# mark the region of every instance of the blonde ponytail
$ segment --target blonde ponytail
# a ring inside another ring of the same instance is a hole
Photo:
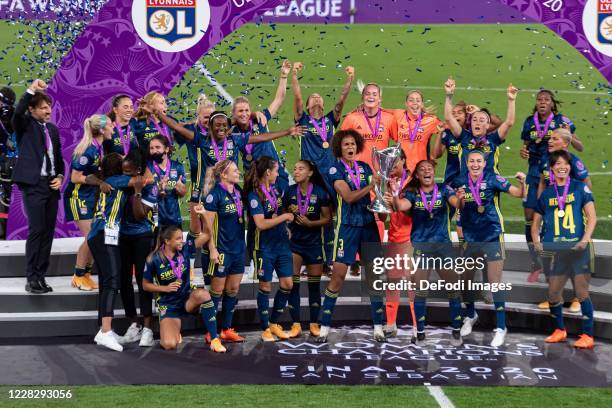
[[[207,168],[204,181],[203,192],[202,196],[204,197],[212,190],[215,185],[220,179],[221,176],[229,167],[234,162],[228,159],[217,162],[214,166]]]
[[[83,125],[84,131],[83,136],[81,140],[76,147],[73,153],[73,157],[77,158],[83,154],[89,146],[93,145],[93,139],[101,133],[103,128],[110,119],[106,115],[98,114],[94,114],[85,120]]]

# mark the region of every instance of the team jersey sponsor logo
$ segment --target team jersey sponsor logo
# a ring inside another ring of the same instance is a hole
[[[204,36],[210,21],[210,8],[207,0],[135,0],[132,5],[132,20],[139,37],[150,46],[158,50],[168,52],[178,52],[186,50],[197,44]]]

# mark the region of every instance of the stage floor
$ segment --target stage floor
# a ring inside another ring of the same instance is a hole
[[[177,351],[162,351],[157,342],[153,348],[141,348],[136,344],[129,345],[120,353],[100,348],[84,337],[68,338],[33,339],[27,344],[28,339],[4,340],[0,346],[0,384],[63,385],[108,384],[374,384],[491,386],[489,385],[612,387],[612,344],[598,341],[595,350],[576,350],[571,347],[571,342],[551,345],[544,343],[545,334],[509,332],[504,347],[497,349],[487,346],[493,336],[491,332],[475,332],[460,345],[452,344],[449,329],[429,328],[427,340],[423,346],[410,345],[411,328],[402,325],[397,337],[381,344],[371,340],[371,325],[338,326],[330,335],[328,344],[317,344],[307,335],[288,341],[264,344],[259,339],[259,331],[243,332],[248,340],[241,344],[229,344],[226,355],[210,352],[201,335],[187,335]]]

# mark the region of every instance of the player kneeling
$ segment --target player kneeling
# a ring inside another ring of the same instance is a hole
[[[160,315],[160,346],[168,351],[174,349],[183,341],[180,333],[181,325],[180,317],[186,314],[199,312],[203,322],[211,335],[211,350],[218,352],[226,352],[225,348],[221,343],[217,332],[216,311],[209,292],[204,289],[192,289],[190,282],[190,260],[196,248],[200,248],[211,237],[207,231],[195,237],[189,233],[187,242],[183,242],[183,233],[180,227],[171,225],[161,231],[156,248],[148,258],[143,278],[143,286],[146,291],[158,293],[159,297],[157,301]],[[206,211],[199,205],[193,209],[201,218]]]

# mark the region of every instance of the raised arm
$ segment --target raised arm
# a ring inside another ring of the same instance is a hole
[[[190,224],[190,234],[196,237],[194,243],[196,248],[202,248],[206,242],[208,242],[210,238],[210,232],[211,230],[204,219],[207,213],[202,204],[198,204],[190,210],[193,211],[197,214],[197,217],[191,217]],[[192,231],[197,231],[197,227],[201,228],[202,231],[198,234],[193,233]],[[200,224],[199,226],[196,226],[196,222]]]
[[[13,114],[12,121],[13,128],[15,129],[17,136],[17,142],[19,143],[27,124],[26,115],[28,108],[28,104],[29,102],[36,92],[43,92],[47,87],[46,83],[40,79],[35,79],[27,89],[26,93],[22,96],[17,105]]]
[[[576,134],[572,134],[571,144],[574,149],[579,152],[583,152],[584,150],[584,146],[583,144]]]
[[[286,94],[287,79],[290,71],[291,71],[291,64],[288,60],[284,60],[281,69],[281,74],[279,78],[279,82],[275,97],[271,104],[269,105],[268,109],[271,115],[275,116],[282,104],[285,98]]]
[[[166,124],[169,128],[181,135],[184,139],[188,141],[192,141],[195,137],[195,131],[192,131],[186,128],[181,124],[164,114],[159,111],[156,115],[162,123]]]
[[[434,144],[432,151],[432,157],[435,159],[442,157],[446,149],[446,147],[442,142],[442,138],[445,130],[444,125],[444,124],[440,122],[437,128],[438,132]]]
[[[445,83],[444,86],[446,96],[445,100],[444,111],[444,116],[447,124],[452,133],[455,137],[459,137],[463,130],[461,126],[455,118],[453,117],[452,112],[453,106],[452,102],[452,98],[454,94],[456,85],[454,80],[450,76]]]
[[[507,193],[514,197],[520,198],[524,198],[526,194],[526,190],[525,185],[526,176],[525,174],[521,172],[517,172],[515,176],[518,180],[520,184],[520,187],[518,187],[511,185]]]
[[[300,137],[306,132],[306,127],[302,126],[294,126],[285,130],[265,133],[261,133],[257,135],[250,135],[247,144],[260,143],[277,139],[281,137],[288,136],[295,136]]]
[[[343,108],[351,89],[352,83],[354,79],[355,71],[352,66],[348,66],[345,70],[347,75],[347,79],[342,90],[339,98],[334,108],[334,118],[337,123],[341,118]]]
[[[297,121],[302,116],[303,112],[303,100],[300,86],[298,80],[298,74],[301,70],[303,66],[301,62],[297,62],[293,64],[292,77],[292,88],[294,96],[294,120]]]
[[[507,92],[508,102],[507,113],[505,121],[500,125],[497,131],[501,139],[504,141],[509,131],[514,124],[515,120],[516,98],[518,93],[518,89],[511,84],[508,85]]]

